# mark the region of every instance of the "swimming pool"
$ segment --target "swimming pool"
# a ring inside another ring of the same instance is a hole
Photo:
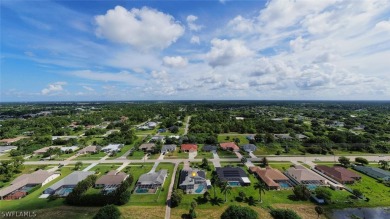
[[[56,192],[56,194],[62,197],[68,196],[70,192],[71,193],[73,190],[73,188],[62,188]]]
[[[288,188],[291,186],[289,184],[284,182],[280,182],[279,184],[281,188]]]
[[[307,184],[306,187],[310,190],[315,190],[317,187],[317,185],[313,184]]]
[[[233,187],[234,186],[240,186],[240,183],[238,182],[228,182],[229,185]]]
[[[203,191],[204,187],[204,185],[202,184],[200,185],[199,185],[195,192],[196,193],[201,193]]]
[[[150,191],[148,189],[142,188],[138,188],[136,191],[136,193],[147,193]]]

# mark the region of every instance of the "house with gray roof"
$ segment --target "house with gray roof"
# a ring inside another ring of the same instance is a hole
[[[353,170],[354,169],[358,171],[376,179],[381,179],[386,181],[390,181],[390,171],[388,171],[375,167],[365,166],[361,166],[355,165],[357,166],[353,166]]]
[[[3,153],[9,152],[10,151],[14,149],[16,150],[17,148],[17,146],[0,146],[0,154]]]
[[[81,181],[85,179],[90,175],[94,174],[96,172],[92,171],[75,171],[70,174],[64,178],[52,185],[43,192],[44,194],[48,194],[53,195],[53,194],[57,195],[61,197],[65,197],[70,193],[71,193],[74,187]]]
[[[209,152],[213,151],[217,151],[217,146],[211,145],[204,145],[202,148],[203,151]]]
[[[121,144],[110,144],[106,146],[101,149],[101,151],[103,151],[107,153],[117,152],[121,150],[120,149],[125,145]]]
[[[256,151],[257,148],[256,145],[252,144],[244,144],[246,145],[242,145],[241,149],[249,153]]]
[[[159,187],[162,187],[168,174],[167,170],[160,170],[160,171],[149,173],[144,174],[140,176],[136,184],[135,193],[141,194],[144,193],[155,193]]]
[[[153,143],[146,143],[141,145],[140,144],[139,149],[140,149],[144,151],[145,152],[150,152],[154,150],[155,146],[155,144]]]
[[[91,154],[98,153],[100,151],[101,147],[99,146],[88,146],[78,151],[78,154]]]
[[[184,190],[186,194],[203,194],[207,189],[208,185],[212,186],[211,185],[210,181],[206,179],[206,175],[205,171],[197,169],[193,169],[189,168],[190,169],[185,169],[181,170],[180,174],[179,183],[179,187]]]
[[[149,142],[158,142],[159,141],[164,142],[165,138],[164,136],[153,136],[150,140]]]
[[[24,174],[18,177],[12,181],[10,186],[7,187],[0,190],[0,198],[3,199],[18,199],[23,197],[28,194],[28,191],[35,187],[39,185],[41,186],[46,184],[58,177],[60,176],[60,173],[57,173],[49,172],[46,170],[39,170],[29,174]]]
[[[288,133],[286,134],[274,134],[274,138],[278,140],[293,140],[293,136],[292,138]]]
[[[168,145],[163,145],[161,151],[162,153],[171,152],[175,151],[177,146],[174,144],[166,144]]]

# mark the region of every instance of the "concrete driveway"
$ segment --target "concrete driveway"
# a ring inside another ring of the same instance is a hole
[[[189,159],[195,159],[195,158],[197,155],[197,151],[193,151],[195,152],[189,152]]]

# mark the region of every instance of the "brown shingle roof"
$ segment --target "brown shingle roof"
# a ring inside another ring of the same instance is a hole
[[[225,143],[220,143],[221,148],[223,148],[225,150],[230,149],[235,150],[239,150],[239,147],[233,142],[229,142]]]
[[[250,167],[250,171],[254,172],[259,177],[270,187],[279,187],[279,184],[274,181],[277,180],[289,180],[288,178],[279,171],[275,169],[269,168],[271,167],[267,167],[264,169],[262,169],[258,167]]]
[[[128,176],[126,173],[121,172],[117,173],[117,171],[110,171],[105,175],[101,176],[96,182],[95,184],[98,185],[118,185],[122,183]]]
[[[181,150],[196,151],[197,149],[197,145],[195,144],[182,144],[181,146]]]
[[[347,182],[354,181],[361,178],[359,175],[345,168],[341,167],[332,167],[321,165],[317,165],[315,168],[320,171],[332,178],[340,182]]]

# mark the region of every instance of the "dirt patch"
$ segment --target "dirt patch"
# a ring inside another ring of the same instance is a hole
[[[302,219],[315,219],[319,216],[318,215],[315,210],[315,205],[309,204],[275,204],[271,207],[278,208],[290,209],[293,210],[298,213],[298,215],[302,217]],[[323,215],[321,215],[320,219],[325,219],[327,218]]]
[[[122,214],[122,218],[141,219],[161,219],[165,218],[165,206],[124,206],[119,208]]]

